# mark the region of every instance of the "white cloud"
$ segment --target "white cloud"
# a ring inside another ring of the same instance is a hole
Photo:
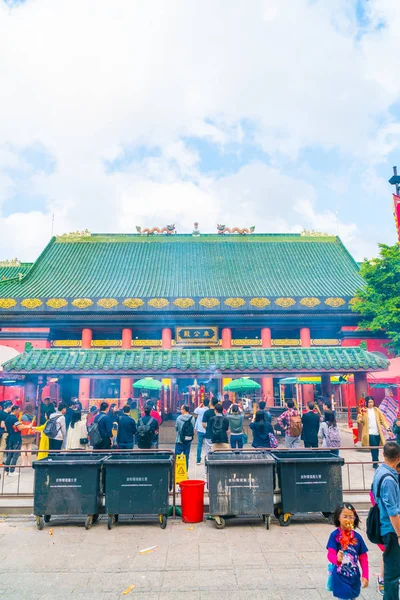
[[[386,113],[400,93],[398,80],[395,84],[382,66],[389,55],[393,80],[396,69],[394,48],[398,49],[396,0],[370,0],[369,6],[375,20],[387,17],[393,23],[377,32],[371,26],[357,42],[358,24],[347,0],[310,2],[306,0],[220,1],[153,0],[149,2],[118,0],[87,0],[30,0],[10,11],[0,3],[0,79],[3,83],[0,101],[0,149],[16,148],[13,160],[18,161],[17,150],[39,142],[55,157],[57,167],[52,174],[38,173],[31,176],[31,192],[48,200],[45,213],[16,213],[0,219],[2,254],[18,254],[21,258],[34,257],[47,241],[52,212],[56,214],[56,232],[80,229],[134,231],[134,225],[157,225],[177,221],[180,231],[191,231],[196,219],[202,230],[214,231],[217,220],[233,225],[256,225],[258,231],[297,231],[303,227],[336,231],[335,214],[321,208],[318,192],[307,180],[286,176],[279,167],[280,154],[294,158],[306,147],[336,148],[351,161],[365,154],[374,166],[398,144],[397,125]],[[271,154],[275,168],[253,163],[231,175],[217,178],[201,174],[197,153],[184,144],[185,137],[204,137],[217,144],[240,143],[248,133],[248,123],[255,141]],[[138,146],[159,147],[162,155],[125,168],[124,172],[107,174],[103,164]],[[354,249],[359,235],[354,223],[339,223],[340,234]],[[4,174],[0,180],[0,197],[6,198],[12,181]],[[378,130],[378,122],[385,124],[381,134]]]

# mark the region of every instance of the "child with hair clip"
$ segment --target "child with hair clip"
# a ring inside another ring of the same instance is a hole
[[[333,516],[334,523],[337,528],[330,536],[327,545],[328,552],[327,557],[330,564],[327,586],[328,591],[332,591],[334,598],[341,600],[352,600],[358,597],[362,588],[368,587],[368,550],[361,535],[355,531],[359,524],[359,517],[352,504],[343,503],[337,506]],[[360,574],[359,564],[361,568]]]

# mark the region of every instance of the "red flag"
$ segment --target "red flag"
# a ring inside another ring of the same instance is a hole
[[[393,194],[394,208],[394,215],[397,231],[399,244],[400,242],[400,196]]]

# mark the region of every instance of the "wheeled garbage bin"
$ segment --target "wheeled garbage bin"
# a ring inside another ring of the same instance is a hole
[[[229,517],[250,516],[259,516],[264,518],[267,530],[269,528],[270,516],[273,511],[274,477],[274,460],[269,454],[263,451],[250,451],[244,450],[230,452],[220,451],[208,454],[206,461],[208,472],[209,506],[210,515],[214,517],[216,527],[221,530],[225,525],[225,519]]]
[[[280,502],[275,506],[274,513],[279,520],[281,526],[288,526],[294,513],[303,513],[322,512],[325,517],[329,518],[337,505],[343,501],[342,480],[342,473],[341,468],[345,460],[331,451],[295,450],[272,450],[271,453],[276,462],[277,488],[278,494],[280,488]]]
[[[86,515],[85,528],[89,529],[92,524],[98,520],[98,515],[103,512],[102,465],[105,457],[88,452],[82,453],[58,454],[33,462],[33,466],[35,474],[34,481],[34,513],[36,517],[36,523],[39,530],[43,529],[44,523],[49,521],[52,515]]]
[[[172,480],[173,454],[165,452],[144,453],[136,452],[126,454],[122,453],[109,456],[104,462],[105,476],[105,509],[108,516],[108,529],[111,529],[112,525],[119,520],[119,515],[148,515],[157,516],[162,529],[166,528],[169,503],[169,491]]]

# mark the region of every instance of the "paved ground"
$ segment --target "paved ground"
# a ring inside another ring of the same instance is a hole
[[[281,528],[274,519],[270,530],[266,531],[261,521],[245,522],[233,519],[224,530],[216,530],[213,523],[209,521],[194,525],[169,520],[166,531],[161,530],[157,523],[120,524],[109,532],[103,520],[87,532],[80,523],[52,524],[37,532],[33,518],[0,518],[0,597],[9,600],[61,600],[71,598],[75,600],[114,600],[125,598],[145,600],[250,600],[291,600],[333,598],[324,588],[327,566],[325,546],[332,527],[317,515],[313,518],[299,516],[289,528]],[[377,573],[380,555],[374,546],[370,552],[371,573]],[[360,598],[368,599],[377,598],[375,577],[369,589],[363,592]],[[154,551],[144,554],[139,551],[156,545]],[[122,595],[130,586],[135,586],[128,594]]]

